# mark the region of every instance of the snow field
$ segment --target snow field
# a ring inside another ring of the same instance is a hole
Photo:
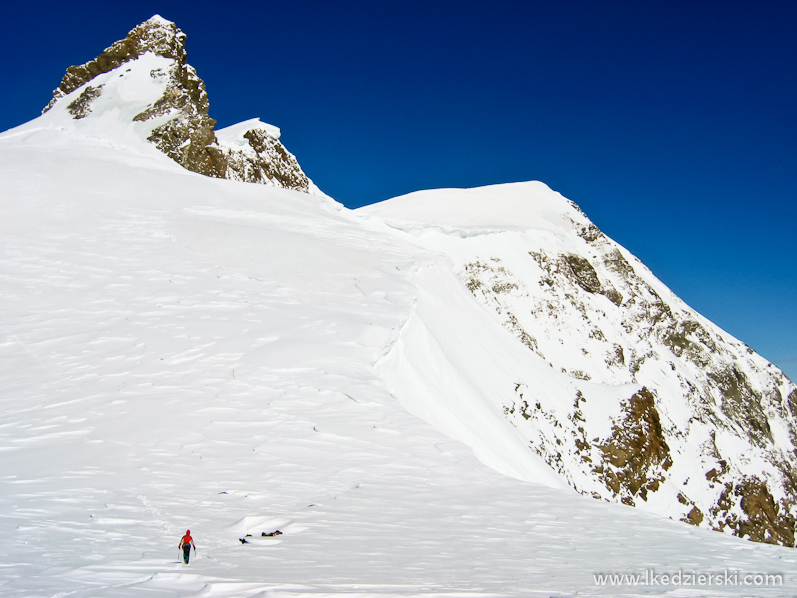
[[[489,384],[463,347],[479,338],[481,358],[515,340],[467,297],[439,252],[420,247],[319,197],[191,175],[150,156],[42,130],[0,137],[1,256],[0,379],[0,595],[12,597],[65,597],[196,596],[217,598],[292,597],[750,596],[747,588],[600,587],[593,582],[594,572],[738,571],[784,573],[785,586],[756,589],[756,596],[791,596],[797,560],[791,550],[746,542],[546,486],[559,484],[531,453],[520,455],[518,445],[489,442],[512,427],[480,410],[479,397],[491,401]],[[424,396],[393,396],[391,385],[402,381],[403,367],[430,383]],[[190,528],[199,549],[187,567],[178,562],[177,542]],[[237,538],[272,531],[275,526],[285,534],[242,545]],[[497,357],[479,367],[512,367]]]

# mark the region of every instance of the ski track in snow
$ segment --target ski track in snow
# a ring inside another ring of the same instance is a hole
[[[373,367],[395,344],[415,308],[422,267],[447,265],[441,256],[415,246],[384,227],[337,210],[317,198],[250,185],[208,179],[92,144],[38,147],[0,142],[3,196],[0,360],[0,595],[11,597],[99,597],[158,596],[310,598],[337,597],[792,596],[797,563],[794,550],[748,542],[503,475],[484,466],[469,449],[410,414],[388,391]],[[782,587],[598,587],[593,581],[595,572],[639,573],[645,570],[784,574]],[[178,561],[177,541],[189,527],[199,548],[188,567]],[[248,532],[254,540],[245,546],[238,541]],[[35,169],[48,177],[22,177]],[[262,538],[277,527],[284,535]]]

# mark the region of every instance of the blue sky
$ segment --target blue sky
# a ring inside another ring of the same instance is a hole
[[[0,46],[7,69],[0,108],[0,131],[35,118],[69,65],[87,61],[156,12],[176,23],[188,36],[188,59],[208,85],[211,114],[223,127],[255,116],[282,128],[285,143],[320,188],[351,208],[423,188],[458,187],[537,179],[575,201],[602,230],[633,252],[690,305],[797,378],[797,267],[795,256],[797,209],[797,35],[797,2],[611,1],[378,1],[183,2],[165,1],[125,3],[16,3],[4,9],[7,24]]]

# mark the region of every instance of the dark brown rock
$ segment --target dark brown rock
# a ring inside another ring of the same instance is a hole
[[[279,140],[261,129],[253,128],[242,135],[248,142],[251,151],[231,150],[228,155],[226,178],[264,184],[276,184],[282,187],[308,192],[310,187],[310,181],[300,168],[296,159],[283,145]]]
[[[93,101],[101,95],[102,89],[102,85],[96,87],[88,86],[84,90],[79,97],[68,105],[67,109],[75,119],[80,119],[84,118],[90,114]]]
[[[712,514],[719,518],[716,529],[721,530],[728,527],[734,535],[748,538],[753,541],[794,547],[795,537],[795,517],[789,513],[789,505],[776,501],[770,492],[767,483],[753,476],[744,478],[736,484],[727,482]],[[744,516],[733,514],[733,507],[738,504]]]
[[[598,447],[603,453],[605,463],[612,467],[604,466],[600,472],[596,472],[607,487],[618,497],[631,500],[638,495],[645,501],[649,491],[656,491],[659,485],[665,478],[664,473],[672,464],[669,448],[665,440],[653,393],[644,387],[624,404],[625,417],[622,421],[615,423],[611,436]]]
[[[566,254],[563,258],[568,267],[573,279],[576,284],[589,293],[600,293],[602,289],[601,283],[595,270],[587,259],[574,254]]]

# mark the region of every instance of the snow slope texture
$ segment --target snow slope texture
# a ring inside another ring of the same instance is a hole
[[[449,263],[445,254],[410,243],[378,222],[366,222],[325,199],[295,192],[205,177],[185,171],[144,143],[138,151],[50,130],[0,134],[0,238],[2,242],[0,378],[0,594],[10,597],[248,596],[480,597],[673,595],[673,586],[632,587],[596,581],[595,574],[694,571],[742,576],[759,573],[779,574],[781,583],[754,588],[759,596],[791,596],[797,565],[790,550],[713,533],[622,506],[586,499],[570,491],[515,479],[529,474],[530,466],[502,475],[476,460],[465,432],[458,442],[411,414],[392,396],[373,364],[386,376],[386,364],[428,309],[448,310],[426,294],[426,274]],[[199,549],[188,567],[178,563],[177,541],[190,528]],[[701,588],[704,596],[750,595],[740,580],[735,586]],[[439,372],[449,371],[460,355],[439,356]],[[464,301],[449,276],[437,282]],[[516,341],[496,322],[494,329],[510,344]],[[487,458],[502,458],[500,442]],[[263,538],[277,527],[284,535]]]

